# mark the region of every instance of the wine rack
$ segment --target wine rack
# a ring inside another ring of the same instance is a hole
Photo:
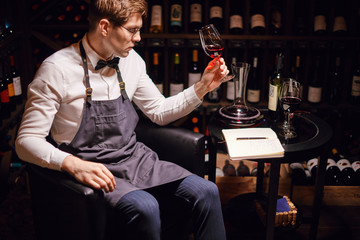
[[[360,3],[355,0],[340,1],[343,5],[347,28],[347,32],[342,35],[333,34],[334,20],[337,12],[339,0],[330,0],[323,3],[319,0],[306,0],[302,1],[304,9],[299,7],[297,1],[275,0],[227,0],[223,1],[217,0],[209,1],[201,0],[197,1],[202,5],[202,25],[209,24],[210,20],[210,10],[213,4],[217,4],[222,7],[222,36],[226,43],[223,56],[229,67],[232,57],[236,56],[238,61],[251,62],[252,51],[258,48],[261,55],[259,64],[260,74],[260,101],[256,106],[266,108],[268,97],[268,85],[269,77],[274,66],[275,54],[281,50],[285,55],[283,75],[289,76],[297,55],[301,56],[303,95],[302,110],[313,112],[325,118],[330,118],[329,112],[342,113],[360,112],[360,105],[351,103],[350,99],[352,76],[360,51],[360,18],[359,13]],[[22,64],[28,68],[24,72],[26,81],[24,87],[30,82],[41,62],[52,53],[80,39],[87,30],[87,14],[88,0],[43,0],[29,1],[21,0],[24,7],[17,13],[19,34],[15,36],[22,46],[21,50],[23,57]],[[180,59],[185,88],[188,86],[187,74],[191,63],[191,50],[196,47],[199,51],[199,62],[203,69],[211,59],[205,55],[201,47],[198,34],[190,32],[190,7],[194,0],[184,0],[178,1],[182,6],[182,30],[177,33],[170,32],[170,8],[173,1],[168,0],[158,1],[162,6],[162,33],[150,33],[151,7],[155,0],[148,0],[148,15],[144,22],[141,31],[142,40],[135,47],[136,51],[143,57],[147,64],[148,72],[151,72],[152,53],[156,51],[160,52],[160,61],[163,74],[163,87],[165,96],[169,96],[170,75],[172,67],[172,55],[174,51],[180,50],[181,54]],[[324,76],[322,100],[320,104],[311,104],[307,102],[307,92],[312,76],[313,55],[320,51],[324,56]],[[339,90],[337,101],[330,103],[327,98],[332,87],[330,74],[333,69],[334,56],[341,55],[342,73],[342,79]],[[222,84],[221,89],[221,98],[219,102],[211,103],[205,101],[199,111],[203,118],[201,131],[205,132],[207,120],[213,111],[219,107],[230,103],[226,98],[226,84]],[[250,26],[255,2],[260,5],[265,21],[265,26],[263,34],[255,35]],[[234,3],[240,6],[243,23],[243,28],[241,34],[232,34],[230,27],[230,17],[233,12]],[[318,10],[318,3],[322,3],[327,26],[323,35],[319,37],[314,31],[314,17]],[[274,34],[271,27],[272,11],[276,8],[280,10],[282,22],[280,34]],[[301,14],[305,20],[302,29],[298,31],[298,19]],[[10,8],[16,9],[15,3],[5,0]],[[80,20],[75,20],[76,15],[80,15]]]

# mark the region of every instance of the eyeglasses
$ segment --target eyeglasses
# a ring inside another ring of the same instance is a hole
[[[125,29],[130,33],[132,34],[131,37],[133,38],[137,32],[138,32],[142,29],[138,28],[133,28],[129,29],[121,25],[120,26]]]

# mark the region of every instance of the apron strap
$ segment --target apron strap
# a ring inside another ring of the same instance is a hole
[[[86,99],[87,103],[91,105],[91,97],[93,89],[91,88],[89,80],[88,66],[86,58],[86,54],[81,40],[79,44],[83,65],[85,78],[86,90]],[[122,78],[118,65],[117,64],[115,69],[117,73],[117,77],[119,84],[121,96],[122,96],[124,100],[128,99],[128,96],[125,90],[125,83]]]
[[[92,91],[93,91],[91,87],[90,86],[89,78],[88,67],[86,56],[86,54],[83,45],[81,40],[79,45],[83,64],[84,73],[85,77],[86,91],[86,99],[87,103],[91,105],[91,104],[92,98],[91,100]]]

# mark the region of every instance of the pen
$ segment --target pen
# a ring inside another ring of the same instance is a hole
[[[235,139],[238,140],[255,140],[264,139],[268,139],[268,137],[239,137]]]

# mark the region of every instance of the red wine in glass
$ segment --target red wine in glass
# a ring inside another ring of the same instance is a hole
[[[282,97],[280,100],[280,102],[284,110],[290,113],[294,113],[296,109],[297,109],[301,102],[301,99],[297,97],[287,96],[286,97]]]
[[[210,45],[206,45],[205,50],[207,54],[208,55],[212,58],[220,57],[222,54],[224,47],[222,45],[218,44],[212,44]]]

